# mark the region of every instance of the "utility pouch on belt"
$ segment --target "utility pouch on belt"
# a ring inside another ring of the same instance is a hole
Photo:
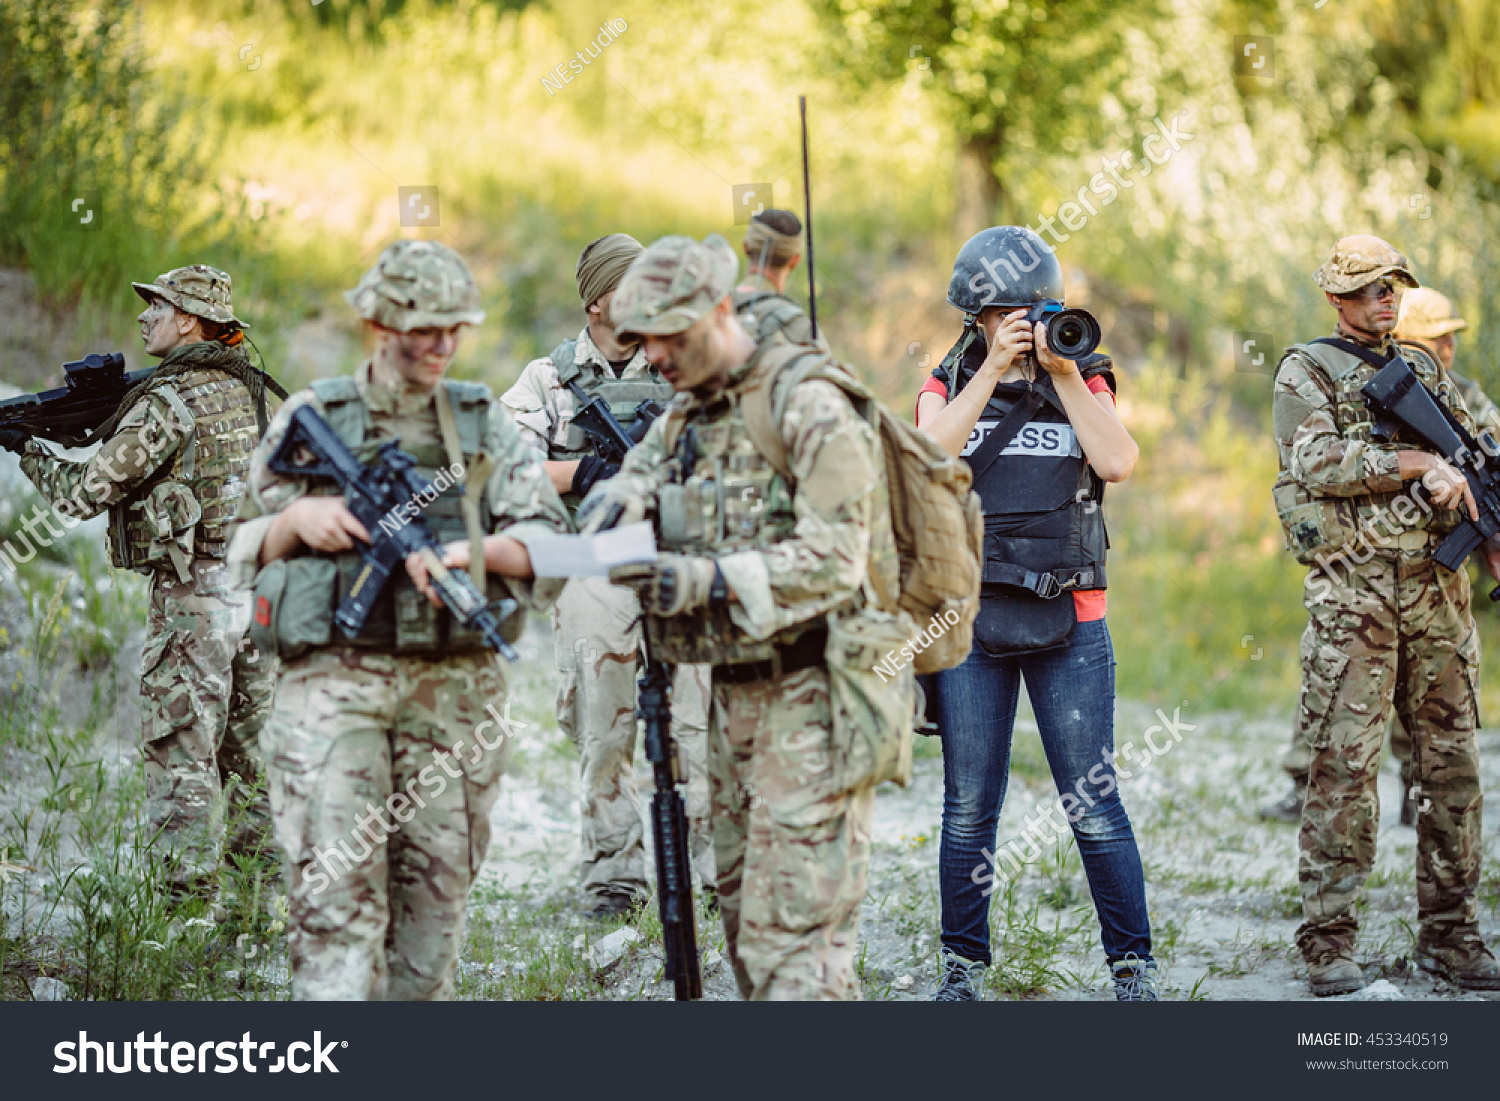
[[[981,651],[994,658],[1051,649],[1066,645],[1077,623],[1076,603],[1070,591],[1047,599],[1018,587],[986,585],[982,588],[974,631],[974,641]]]
[[[832,714],[832,752],[835,790],[857,790],[890,781],[905,787],[911,778],[914,729],[922,703],[911,660],[901,652],[919,632],[906,612],[893,615],[869,606],[829,616],[826,656]]]
[[[273,653],[283,659],[295,658],[312,649],[329,645],[332,633],[334,607],[330,597],[336,590],[337,559],[318,556],[299,556],[274,560],[261,570],[256,580],[249,633],[255,646],[261,653]]]
[[[203,513],[200,504],[187,487],[177,482],[164,482],[152,488],[145,497],[128,507],[139,512],[150,533],[150,541],[142,557],[132,565],[172,566],[179,581],[185,583],[192,579],[190,569],[193,558],[195,528]]]
[[[1313,565],[1320,556],[1324,557],[1356,539],[1359,525],[1356,509],[1351,499],[1331,496],[1314,496],[1287,474],[1283,474],[1273,487],[1273,499],[1285,536],[1287,548],[1300,564]]]

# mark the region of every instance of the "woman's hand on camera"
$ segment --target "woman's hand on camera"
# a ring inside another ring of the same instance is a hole
[[[1033,344],[1036,350],[1036,357],[1041,366],[1049,375],[1060,376],[1077,373],[1079,369],[1076,361],[1062,357],[1053,352],[1047,339],[1045,323],[1037,322],[1033,331]]]
[[[1016,310],[1005,315],[994,324],[985,326],[985,333],[988,349],[979,373],[991,375],[997,378],[1008,370],[1018,356],[1031,352],[1033,347],[1033,336],[1031,328],[1026,321],[1026,310]]]

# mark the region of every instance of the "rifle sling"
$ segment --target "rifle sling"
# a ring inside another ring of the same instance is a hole
[[[482,530],[479,512],[479,494],[483,492],[485,479],[476,468],[482,465],[487,469],[490,464],[488,455],[476,455],[476,462],[468,469],[463,462],[463,452],[447,386],[439,384],[435,396],[435,404],[440,435],[451,466],[463,471],[464,491],[461,501],[461,509],[470,547],[469,573],[475,585],[481,593],[485,593],[487,583]]]

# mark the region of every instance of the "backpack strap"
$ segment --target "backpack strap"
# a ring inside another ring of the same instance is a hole
[[[314,379],[310,385],[315,395],[324,407],[324,419],[350,450],[357,450],[367,436],[370,426],[368,411],[360,395],[354,376],[340,376],[332,378]]]

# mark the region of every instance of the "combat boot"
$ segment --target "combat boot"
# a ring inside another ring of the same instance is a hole
[[[1428,943],[1425,936],[1419,940],[1415,962],[1420,969],[1443,978],[1462,989],[1478,991],[1500,991],[1500,966],[1477,932],[1465,933]]]
[[[1292,788],[1281,799],[1262,805],[1259,810],[1259,818],[1268,821],[1279,821],[1295,824],[1300,823],[1307,787],[1306,775],[1292,778]]]
[[[983,978],[986,965],[980,962],[966,960],[945,947],[941,954],[941,975],[938,989],[933,997],[932,1001],[969,1001],[982,1000]]]
[[[1319,957],[1317,961],[1308,961],[1309,979],[1311,991],[1316,997],[1323,997],[1350,994],[1363,988],[1366,984],[1362,971],[1352,958],[1352,950],[1348,948],[1337,948],[1328,951]]]
[[[1414,779],[1410,762],[1402,763],[1400,774],[1402,789],[1402,799],[1399,822],[1403,826],[1411,827],[1415,825],[1416,813],[1416,798],[1413,792]]]

